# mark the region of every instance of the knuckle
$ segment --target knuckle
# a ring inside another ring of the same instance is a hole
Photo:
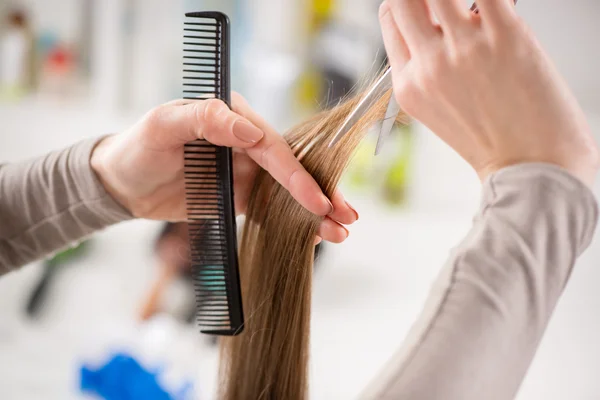
[[[208,99],[194,104],[194,112],[197,129],[201,131],[204,138],[210,142],[214,142],[217,132],[222,125],[222,120],[219,116],[222,110],[223,103],[216,99]]]
[[[288,188],[290,191],[294,189],[294,180],[293,178],[302,170],[299,168],[295,168],[287,178],[286,183],[284,187]]]
[[[512,36],[518,36],[529,31],[528,26],[525,22],[517,13],[512,13],[504,17],[501,22],[495,29],[491,29],[489,32],[497,36],[511,37]]]
[[[146,124],[150,126],[154,126],[160,123],[163,117],[164,110],[166,106],[162,105],[157,107],[156,107],[151,110],[145,115],[144,120],[145,124]]]
[[[462,64],[470,62],[477,59],[487,59],[491,54],[491,47],[489,42],[482,36],[478,36],[464,41],[456,46],[455,53],[454,62]]]
[[[263,169],[268,170],[269,170],[269,160],[271,156],[271,152],[272,153],[279,142],[280,141],[274,141],[270,143],[262,150],[260,158],[260,164]]]
[[[220,112],[222,103],[216,99],[208,99],[196,105],[197,117],[199,123],[208,124],[212,124],[217,120],[219,112]]]

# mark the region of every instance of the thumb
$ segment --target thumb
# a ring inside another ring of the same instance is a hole
[[[152,137],[152,141],[164,149],[176,148],[197,139],[204,139],[215,145],[221,146],[245,148],[251,147],[261,140],[264,135],[263,131],[243,117],[230,110],[225,103],[217,99],[209,99],[207,100],[179,100],[162,105],[149,112],[143,120],[146,129]]]

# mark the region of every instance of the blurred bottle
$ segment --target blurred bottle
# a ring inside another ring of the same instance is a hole
[[[315,107],[322,106],[327,106],[331,97],[330,89],[338,86],[327,80],[323,73],[322,66],[315,59],[315,53],[314,44],[317,40],[323,27],[327,25],[331,19],[335,4],[335,0],[311,0],[308,4],[308,9],[306,21],[306,30],[308,37],[308,59],[304,69],[299,77],[296,94],[300,107],[308,113],[314,112]],[[327,99],[323,102],[325,86],[327,87]],[[326,86],[324,82],[331,83]]]
[[[77,76],[76,53],[72,47],[66,43],[57,41],[47,52],[42,60],[41,66],[40,89],[43,93],[51,96],[55,99],[66,99],[72,96],[77,89]]]
[[[34,84],[34,41],[28,18],[24,11],[15,9],[7,13],[7,25],[5,30],[0,33],[0,94],[5,98],[12,100],[18,99],[30,90]]]
[[[302,61],[293,54],[269,50],[265,48],[255,47],[249,48],[245,60],[246,79],[244,95],[255,110],[267,120],[278,132],[283,132],[299,119],[296,94],[297,87],[302,70]]]
[[[280,131],[284,131],[301,118],[298,103],[298,89],[299,81],[306,64],[307,22],[307,11],[304,3],[296,0],[245,0],[245,9],[249,12],[247,29],[251,39],[244,52],[243,62],[245,89],[243,93],[255,110]]]

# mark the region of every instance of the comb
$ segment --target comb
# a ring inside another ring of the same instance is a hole
[[[216,146],[200,138],[184,146],[184,170],[191,262],[193,270],[197,310],[196,317],[202,333],[232,336],[242,332],[244,322],[238,268],[236,227],[233,194],[232,152],[230,148]],[[223,101],[230,107],[229,36],[229,18],[220,12],[187,12],[184,24],[184,65],[183,73],[184,99],[202,101],[215,98]]]

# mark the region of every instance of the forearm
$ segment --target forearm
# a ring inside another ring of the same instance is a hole
[[[567,282],[576,259],[590,243],[597,221],[597,207],[595,199],[587,187],[561,169],[543,164],[530,164],[506,168],[493,175],[483,186],[484,200],[470,233],[453,253],[435,285],[421,316],[411,331],[402,349],[389,364],[382,375],[364,396],[369,399],[420,399],[469,400],[473,399],[506,400],[515,396],[533,357],[556,304]]]
[[[30,161],[4,165],[0,165],[0,274],[40,258],[44,257],[75,243],[96,231],[118,222],[131,218],[131,214],[116,202],[104,189],[90,166],[90,157],[97,140],[86,140],[66,149],[50,153],[45,156]]]

